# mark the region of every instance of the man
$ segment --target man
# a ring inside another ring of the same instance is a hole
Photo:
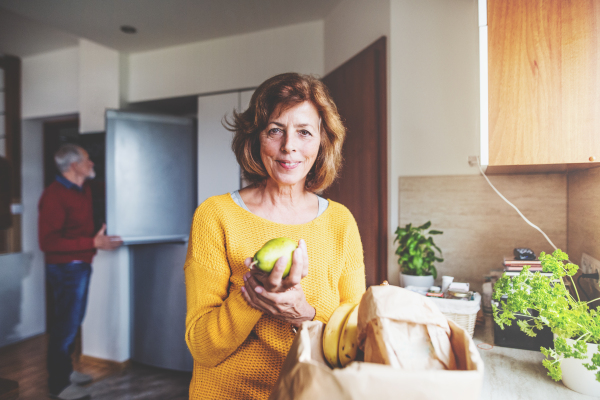
[[[91,377],[73,371],[71,357],[77,332],[85,314],[92,259],[97,249],[112,250],[122,245],[121,237],[105,235],[106,224],[96,234],[94,230],[92,200],[90,187],[85,180],[95,178],[94,165],[86,151],[81,147],[71,144],[64,144],[55,154],[55,162],[61,174],[44,191],[39,202],[39,242],[41,250],[45,253],[46,277],[54,302],[53,322],[49,334],[47,360],[49,390],[51,397],[62,399],[85,399],[90,397],[79,385],[91,382]]]

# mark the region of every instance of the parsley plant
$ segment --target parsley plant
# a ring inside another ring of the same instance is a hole
[[[536,337],[536,331],[548,326],[555,335],[554,349],[540,348],[545,357],[542,364],[549,370],[548,375],[558,382],[562,376],[560,361],[564,358],[586,359],[587,343],[600,344],[600,313],[587,306],[598,298],[587,302],[581,301],[572,277],[578,272],[578,266],[568,262],[568,255],[560,250],[556,250],[552,255],[542,252],[539,256],[544,272],[552,273],[551,277],[541,275],[539,272],[531,273],[528,266],[517,276],[511,277],[504,275],[498,280],[494,287],[493,299],[501,304],[501,310],[496,303],[492,303],[494,319],[503,330],[505,325],[510,326],[517,316],[522,317],[517,324],[523,332],[532,337]],[[596,371],[596,380],[600,383],[600,346],[598,352],[593,355],[590,363],[583,363],[589,371]],[[563,279],[570,279],[575,290],[576,298],[571,295],[566,287]],[[537,316],[532,316],[532,310],[537,312]],[[501,299],[504,295],[508,296],[506,300]],[[570,344],[567,339],[573,340]]]

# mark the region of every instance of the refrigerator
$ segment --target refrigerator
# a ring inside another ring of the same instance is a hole
[[[107,234],[121,236],[129,251],[131,292],[131,360],[148,365],[182,371],[192,371],[193,361],[185,342],[186,299],[183,267],[187,249],[187,242],[194,211],[197,204],[197,143],[196,121],[192,118],[110,110],[106,112],[105,158],[106,215]]]

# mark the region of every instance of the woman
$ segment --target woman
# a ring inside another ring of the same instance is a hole
[[[198,207],[194,216],[185,268],[187,298],[186,341],[195,361],[189,399],[266,399],[272,390],[298,327],[305,321],[318,320],[326,323],[334,310],[343,302],[358,302],[365,289],[363,252],[356,222],[348,210],[340,204],[315,195],[333,183],[341,163],[341,150],[345,132],[336,108],[322,82],[310,76],[288,73],[268,79],[254,92],[249,109],[241,114],[235,113],[231,126],[234,136],[232,147],[249,186],[239,191],[209,198]],[[252,255],[270,239],[286,236],[300,243],[293,254],[290,274],[282,280],[286,258],[279,259],[270,275],[262,273],[255,268],[249,270]]]

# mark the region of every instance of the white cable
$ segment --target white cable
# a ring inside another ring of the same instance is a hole
[[[546,239],[556,251],[557,248],[545,233],[537,226],[532,223],[521,213],[519,209],[501,194],[490,181],[482,169],[479,161],[479,157],[477,155],[477,164],[481,173],[488,183],[497,194],[507,203],[516,210],[519,215],[524,219],[526,223],[540,232]]]

